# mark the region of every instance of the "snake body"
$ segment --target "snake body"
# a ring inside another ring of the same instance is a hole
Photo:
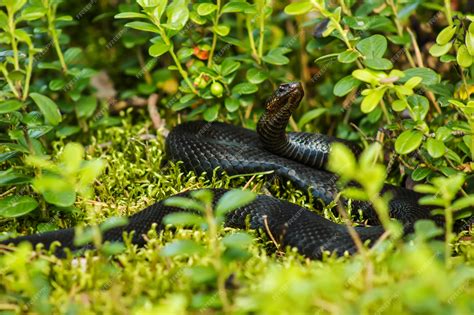
[[[211,174],[217,169],[230,175],[272,171],[273,176],[293,182],[296,186],[311,193],[315,199],[327,204],[334,200],[339,193],[336,175],[325,170],[331,143],[336,141],[346,144],[357,154],[361,151],[356,145],[350,142],[322,135],[306,133],[286,133],[286,126],[291,115],[303,97],[303,89],[299,83],[282,84],[267,101],[265,114],[261,118],[257,127],[258,133],[244,128],[217,122],[210,123],[202,121],[187,122],[176,126],[167,137],[166,146],[167,156],[174,161],[182,161],[185,170]],[[346,226],[334,223],[300,206],[269,196],[259,195],[253,202],[227,214],[225,224],[229,227],[258,229],[263,230],[283,246],[296,247],[300,253],[310,258],[320,258],[325,250],[341,255],[345,252],[353,253],[357,249]],[[164,202],[160,201],[130,217],[127,225],[104,232],[103,241],[122,241],[123,233],[134,231],[132,243],[142,246],[145,242],[143,236],[156,222],[158,231],[164,228],[163,219],[167,214],[186,210],[168,206]],[[381,193],[389,192],[392,198],[389,204],[390,216],[404,223],[405,231],[411,231],[416,220],[432,218],[430,214],[430,208],[418,205],[419,194],[407,189],[385,184]],[[67,229],[10,239],[2,242],[4,244],[17,244],[23,241],[28,241],[34,244],[43,243],[47,248],[56,240],[62,244],[55,252],[59,255],[63,254],[63,248],[80,249],[74,245],[74,229]],[[370,203],[366,202],[355,202],[354,205],[361,210],[366,218],[374,225],[354,227],[362,242],[368,241],[373,244],[384,232]],[[212,189],[215,202],[225,193],[226,189]],[[188,191],[178,196],[188,196]]]

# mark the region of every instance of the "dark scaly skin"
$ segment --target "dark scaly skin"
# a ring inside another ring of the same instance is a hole
[[[325,169],[330,151],[330,147],[332,143],[337,142],[345,144],[357,155],[360,153],[360,149],[355,143],[345,140],[316,133],[296,132],[286,132],[286,128],[289,120],[293,112],[299,105],[304,93],[301,83],[296,82],[281,85],[266,102],[266,111],[261,117],[257,125],[257,131],[265,149],[276,154],[318,169]]]
[[[198,121],[178,125],[169,135],[166,142],[168,156],[175,161],[182,161],[185,169],[201,173],[212,174],[216,167],[229,174],[238,174],[271,171],[278,177],[291,181],[303,190],[309,189],[312,195],[326,204],[332,201],[338,193],[336,185],[337,177],[333,174],[269,152],[267,140],[262,141],[257,133],[243,128],[221,123],[209,123]],[[229,227],[246,228],[247,217],[251,228],[263,230],[283,245],[295,247],[303,254],[310,258],[320,258],[324,249],[341,255],[346,251],[350,253],[355,252],[355,246],[345,226],[334,223],[305,209],[291,203],[266,196],[258,196],[254,202],[228,214],[225,222]],[[103,240],[112,242],[121,241],[123,233],[135,231],[132,242],[140,246],[145,243],[143,236],[156,222],[158,231],[163,229],[162,220],[166,214],[186,210],[165,206],[161,201],[130,217],[128,225],[115,228],[104,233]],[[430,218],[429,209],[418,205],[419,195],[412,191],[392,186],[386,184],[382,192],[390,192],[394,197],[390,203],[390,214],[404,223],[407,232],[416,220]],[[57,231],[21,237],[0,242],[0,244],[17,244],[26,240],[34,244],[43,243],[47,249],[55,241],[60,241],[62,246],[55,251],[58,256],[62,256],[64,247],[74,250],[91,248],[91,245],[79,248],[73,245],[74,229],[67,229]],[[331,141],[341,141],[327,136],[299,136],[296,132],[294,136],[278,134],[279,140],[287,141],[284,146],[301,146],[300,142],[315,141],[321,145],[311,145],[317,152],[308,154],[315,154],[325,164]],[[383,231],[381,226],[355,228],[363,242],[368,240],[372,242],[379,238]],[[373,222],[377,222],[377,217],[370,204],[363,202],[355,202],[356,206],[361,209],[367,218]],[[285,94],[281,94],[281,90],[277,90],[272,99],[284,101]],[[214,189],[213,189],[216,201],[226,190]],[[290,118],[286,112],[273,123],[281,123],[280,120]],[[299,103],[302,94],[291,100]],[[322,165],[314,158],[315,163],[309,165]],[[274,119],[267,114],[266,119]],[[267,128],[260,125],[259,130]]]
[[[342,255],[346,250],[349,254],[356,252],[356,247],[347,231],[345,226],[334,223],[300,206],[268,196],[259,195],[252,203],[229,213],[226,218],[226,225],[232,227],[246,229],[248,224],[251,229],[258,229],[266,232],[270,231],[272,235],[281,245],[295,247],[304,255],[310,258],[317,259],[321,258],[324,249]],[[127,226],[114,228],[104,233],[103,239],[112,242],[123,242],[123,232],[134,232],[132,243],[142,247],[145,243],[144,236],[156,222],[158,232],[164,228],[162,222],[164,217],[171,213],[187,211],[182,209],[164,205],[162,200],[130,217]],[[48,249],[53,242],[61,242],[61,246],[56,249],[55,254],[62,258],[65,254],[64,249],[81,250],[93,248],[93,246],[77,247],[73,245],[74,233],[74,228],[20,237],[8,240],[0,243],[15,245],[27,241],[35,245],[41,242]],[[355,227],[363,241],[369,240],[373,242],[382,235],[383,229],[379,226],[373,227]],[[223,189],[212,189],[215,203],[227,190]],[[189,197],[189,191],[175,196]]]

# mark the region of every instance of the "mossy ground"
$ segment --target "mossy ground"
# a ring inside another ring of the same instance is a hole
[[[425,240],[427,231],[418,233],[410,242],[392,244],[384,241],[365,256],[359,255],[339,258],[328,257],[321,261],[309,261],[290,249],[283,253],[274,251],[270,241],[260,238],[258,233],[253,233],[255,240],[249,249],[251,255],[249,259],[229,263],[226,267],[230,275],[226,285],[233,313],[256,312],[266,314],[372,314],[376,313],[467,314],[474,312],[474,263],[471,233],[465,232],[458,237],[449,266],[445,265],[442,242]],[[146,247],[139,249],[127,243],[123,252],[110,256],[89,252],[83,257],[60,260],[50,255],[33,250],[27,245],[0,257],[0,309],[8,313],[127,314],[151,314],[222,313],[222,307],[215,285],[215,279],[199,269],[211,265],[213,257],[208,253],[187,257],[167,258],[160,256],[160,249],[172,239],[193,239],[204,244],[209,243],[204,232],[196,230],[165,231],[161,234],[149,233],[150,240]],[[105,173],[96,184],[96,197],[92,200],[83,200],[77,203],[75,212],[62,212],[52,209],[48,218],[29,217],[2,223],[3,232],[28,234],[52,226],[65,227],[80,223],[93,224],[104,221],[108,217],[133,214],[156,201],[187,189],[211,187],[241,187],[245,185],[259,193],[270,192],[276,196],[312,208],[312,201],[305,193],[294,189],[289,183],[267,182],[262,176],[230,177],[215,177],[211,180],[180,170],[179,166],[165,160],[164,139],[160,136],[145,140],[143,135],[154,133],[146,123],[133,124],[125,118],[122,126],[97,131],[89,140],[88,154],[92,157],[100,157],[108,163]],[[328,209],[316,211],[332,220],[341,221]]]

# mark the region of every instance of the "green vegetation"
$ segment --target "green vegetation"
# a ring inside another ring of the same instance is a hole
[[[24,245],[0,256],[0,310],[12,313],[200,313],[371,313],[431,313],[468,314],[474,311],[472,228],[466,222],[462,233],[452,227],[455,219],[472,217],[474,153],[474,80],[474,16],[467,14],[470,1],[321,1],[273,2],[264,0],[244,1],[137,0],[118,4],[105,0],[80,3],[55,0],[0,0],[0,238],[73,226],[101,224],[99,228],[86,229],[78,241],[93,239],[100,249],[78,258],[57,259],[49,253]],[[289,183],[264,180],[263,175],[212,177],[189,173],[165,159],[163,135],[178,122],[196,119],[217,120],[254,128],[266,98],[281,81],[302,80],[306,95],[288,130],[319,132],[357,141],[368,148],[358,161],[341,146],[334,149],[330,167],[342,176],[341,181],[354,180],[361,184],[360,189],[346,189],[342,193],[354,199],[371,199],[388,233],[372,250],[360,245],[360,255],[338,258],[328,255],[321,261],[309,261],[291,249],[276,249],[272,241],[253,231],[237,231],[221,226],[222,214],[253,197],[247,191],[266,193],[300,204],[336,222],[351,225],[359,219],[355,208],[337,215],[329,208],[315,210],[312,198]],[[191,204],[203,214],[167,217],[171,225],[197,225],[194,229],[177,228],[160,234],[150,231],[147,247],[139,249],[126,242],[123,247],[101,244],[100,231],[124,222],[116,217],[130,215],[159,200],[188,189],[216,187],[237,188],[246,186],[248,190],[232,192],[212,213],[207,191],[193,195],[194,201],[176,199],[169,202]],[[427,194],[422,202],[435,206],[448,222],[444,232],[429,222],[419,222],[412,240],[400,240],[397,224],[387,218],[387,199],[375,196],[384,181],[412,187]]]

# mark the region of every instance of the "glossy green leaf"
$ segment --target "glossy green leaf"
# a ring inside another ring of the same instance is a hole
[[[413,172],[411,176],[414,181],[420,181],[424,179],[430,174],[433,172],[428,168],[426,167],[417,167]]]
[[[361,108],[362,112],[367,113],[369,113],[375,109],[382,99],[385,93],[386,89],[387,88],[379,88],[375,89],[371,89],[369,93],[365,96],[361,104]]]
[[[333,90],[334,95],[341,97],[346,95],[348,94],[355,89],[360,85],[361,81],[355,78],[351,75],[350,75],[343,78],[336,83]]]
[[[144,14],[136,12],[122,12],[120,13],[115,15],[114,18],[117,19],[127,19],[144,18],[149,18]]]
[[[228,26],[224,25],[216,25],[213,29],[215,33],[216,33],[221,36],[227,36],[229,34],[230,30],[230,28]]]
[[[20,101],[11,99],[13,100],[9,100],[3,101],[0,103],[0,114],[3,114],[15,111],[21,108],[23,105]]]
[[[328,169],[344,178],[351,178],[356,171],[356,167],[357,163],[353,152],[346,146],[341,143],[335,142],[331,145],[331,149],[328,164]]]
[[[133,21],[135,22],[130,22],[124,25],[126,26],[126,27],[143,31],[148,32],[156,33],[160,33],[159,29],[154,25],[150,23],[146,22],[138,21]]]
[[[444,155],[445,151],[445,146],[443,141],[431,138],[427,140],[426,145],[428,152],[433,158],[438,158]]]
[[[395,149],[397,153],[402,154],[406,154],[410,153],[414,151],[419,147],[421,143],[423,138],[423,134],[419,131],[415,130],[406,130],[400,134],[395,142]]]
[[[95,111],[97,107],[97,99],[93,96],[84,96],[75,104],[77,116],[80,118],[87,118],[92,116]]]
[[[241,63],[231,59],[226,59],[222,62],[221,67],[221,74],[224,76],[226,76],[238,70],[241,64]]]
[[[389,70],[393,68],[393,65],[391,61],[387,59],[383,58],[366,58],[368,59],[364,59],[363,63],[368,67],[375,70]]]
[[[185,255],[187,256],[197,254],[201,254],[205,252],[205,249],[200,245],[194,241],[190,240],[177,240],[167,245],[160,251],[160,255],[164,257],[172,257],[180,255]]]
[[[12,218],[22,216],[32,211],[37,208],[38,202],[33,198],[29,196],[20,196],[15,195],[7,197],[0,199],[0,217]]]
[[[217,119],[220,107],[218,103],[207,108],[204,113],[203,116],[204,119],[209,122],[214,121]]]
[[[443,55],[447,53],[451,49],[452,45],[451,41],[446,44],[442,45],[435,44],[429,49],[429,53],[433,56],[438,57]]]
[[[169,51],[170,47],[171,46],[166,45],[162,40],[160,40],[156,42],[151,46],[150,47],[148,53],[149,51],[150,56],[154,57],[158,57]]]
[[[203,217],[193,213],[182,212],[178,212],[176,213],[172,213],[167,215],[164,219],[164,223],[176,226],[178,225],[185,226],[200,226],[206,224],[206,220]]]
[[[444,45],[448,43],[453,37],[455,33],[457,28],[453,25],[450,25],[443,29],[438,35],[436,39],[436,43],[439,45]]]
[[[289,15],[299,15],[307,13],[313,8],[311,1],[302,1],[298,2],[294,2],[288,5],[284,8],[284,12]]]
[[[387,41],[385,37],[381,35],[376,34],[362,40],[357,43],[356,47],[366,58],[371,59],[378,58],[382,58],[387,48]]]
[[[220,217],[224,215],[229,212],[244,206],[248,204],[253,201],[256,197],[255,193],[247,190],[232,190],[225,193],[219,200],[216,205],[215,210],[216,216]]]
[[[41,94],[35,93],[30,93],[30,96],[39,108],[48,123],[55,126],[59,124],[62,120],[61,114],[58,107],[55,102],[48,97]]]
[[[213,3],[202,3],[198,5],[197,9],[197,13],[202,16],[205,16],[210,14],[217,10],[217,6]]]
[[[250,83],[242,82],[244,83],[240,83],[233,87],[232,92],[234,94],[241,95],[248,94],[252,94],[258,91],[258,86],[254,84]]]
[[[473,56],[470,55],[468,50],[466,46],[465,45],[461,45],[458,49],[457,56],[456,60],[459,65],[464,68],[468,68],[472,65],[473,61],[474,61]]]
[[[313,120],[317,118],[326,112],[328,110],[325,108],[316,108],[305,113],[300,119],[297,124],[299,128],[301,128],[308,123]]]
[[[266,71],[255,68],[252,68],[247,71],[246,77],[249,82],[255,84],[259,84],[266,80],[268,78],[268,74]]]
[[[337,60],[342,63],[352,63],[356,61],[359,56],[359,54],[357,51],[351,50],[346,50],[338,55]]]
[[[469,29],[466,33],[465,43],[468,51],[470,55],[474,57],[474,23],[471,23],[469,27]]]

